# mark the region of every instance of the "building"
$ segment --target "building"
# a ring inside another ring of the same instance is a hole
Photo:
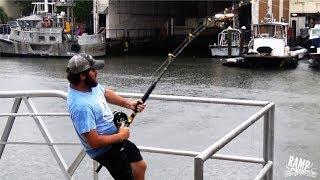
[[[277,20],[278,21],[282,21],[289,22],[289,9],[290,5],[289,0],[257,0],[252,0],[252,22],[253,24],[257,24],[258,22],[262,21],[269,10],[272,12],[273,16],[273,18]],[[294,1],[292,0],[290,0],[290,1]],[[299,0],[302,1],[304,0]]]
[[[223,11],[225,7],[230,7],[232,3],[237,2],[236,0],[232,1],[153,1],[143,1],[145,0],[135,1],[109,0],[94,0],[94,12],[95,27],[106,27],[106,34],[107,38],[114,38],[120,36],[128,36],[133,37],[143,35],[153,35],[157,36],[166,35],[174,35],[185,34],[189,32],[199,24],[202,18],[209,16],[213,16],[216,12]],[[99,28],[96,28],[95,32],[99,31]],[[104,19],[102,21],[98,19]]]

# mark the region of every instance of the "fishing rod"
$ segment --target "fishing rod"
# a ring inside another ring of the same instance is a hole
[[[159,73],[159,75],[155,77],[155,78],[151,85],[147,90],[141,99],[143,103],[145,103],[165,72],[167,71],[169,67],[176,58],[177,56],[181,54],[184,49],[204,30],[208,27],[212,27],[215,26],[215,22],[219,22],[223,19],[222,15],[218,16],[214,16],[210,18],[210,17],[204,20],[203,23],[198,26],[193,32],[188,34],[188,35],[184,40],[173,52],[174,53],[169,53],[167,58],[159,68],[153,74],[157,73],[160,69],[162,69]],[[113,113],[114,117],[113,121],[115,125],[119,128],[123,122],[127,128],[128,127],[129,127],[133,121],[136,116],[138,111],[136,107],[133,111],[129,117],[124,113],[120,111],[116,111]],[[236,5],[233,5],[231,10],[234,11],[244,5],[243,1],[242,1]],[[229,11],[227,8],[222,13],[227,15],[224,15],[224,18],[231,18],[225,13]],[[101,163],[96,170],[97,174],[101,169],[102,167]],[[247,2],[246,4],[250,3],[251,2]]]
[[[203,31],[208,27],[212,27],[215,26],[215,22],[218,22],[223,20],[223,18],[232,18],[234,17],[225,13],[229,11],[227,7],[224,11],[225,12],[217,13],[215,16],[205,19],[202,24],[199,25],[193,32],[188,34],[188,35],[180,45],[171,53],[169,53],[167,58],[164,62],[156,71],[156,73],[160,69],[162,68],[158,76],[154,78],[154,80],[141,99],[143,103],[145,103],[161,78],[168,69],[172,63],[193,40]],[[125,113],[115,111],[114,114],[114,122],[117,127],[121,127],[120,126],[123,122],[127,128],[128,128],[133,121],[136,116],[138,111],[136,107],[128,118]],[[233,12],[241,7],[245,4],[251,3],[249,2],[245,3],[242,1],[236,5],[231,6],[231,11],[234,11]]]
[[[157,69],[155,73],[159,71],[162,67],[162,71],[160,71],[159,75],[155,78],[151,85],[147,90],[141,99],[144,104],[149,97],[149,96],[155,88],[157,84],[160,80],[163,75],[167,70],[172,63],[181,52],[190,44],[192,40],[198,36],[207,26],[207,23],[211,23],[211,19],[208,18],[208,21],[205,21],[205,23],[196,28],[193,33],[189,33],[189,34],[185,39],[173,52],[174,53],[169,53],[167,58],[161,66]],[[118,129],[124,122],[124,125],[128,128],[136,116],[138,111],[136,107],[133,111],[129,117],[128,117],[126,113],[119,111],[117,111],[113,112],[114,116],[113,122]],[[101,163],[96,170],[97,174],[101,169],[102,167]],[[124,144],[120,143],[119,143],[121,147]]]
[[[189,34],[185,40],[172,52],[174,53],[169,53],[167,58],[164,62],[157,70],[158,71],[161,67],[162,69],[159,74],[153,81],[151,85],[147,90],[141,99],[144,104],[149,97],[149,96],[155,88],[157,84],[160,80],[161,78],[168,69],[169,67],[176,58],[192,41],[195,38],[206,28],[206,25],[202,24],[193,31],[195,32]],[[121,112],[114,112],[114,122],[117,127],[119,127],[123,122],[127,128],[128,128],[133,121],[136,116],[138,111],[136,107],[128,118],[125,113]]]

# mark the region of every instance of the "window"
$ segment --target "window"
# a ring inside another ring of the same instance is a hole
[[[45,41],[45,37],[43,36],[39,36],[39,41]]]
[[[57,39],[53,36],[50,36],[49,39],[51,41],[55,41]]]

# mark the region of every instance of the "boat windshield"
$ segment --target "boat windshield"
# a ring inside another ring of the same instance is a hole
[[[286,38],[287,36],[286,27],[281,25],[268,24],[264,24],[262,25],[258,25],[254,27],[254,37],[257,38],[265,37],[282,38]]]
[[[230,33],[231,37],[230,35],[231,45],[234,46],[238,46],[240,43],[240,34],[241,34],[240,30],[231,30]],[[218,38],[218,44],[224,46],[228,46],[228,31],[226,30],[222,31],[224,32],[219,33]]]

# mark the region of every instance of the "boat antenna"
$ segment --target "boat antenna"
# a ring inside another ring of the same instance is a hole
[[[212,27],[215,26],[215,23],[218,19],[214,16],[204,19],[204,21],[191,33],[189,33],[182,43],[171,53],[169,53],[167,58],[164,62],[155,72],[159,72],[157,76],[154,79],[151,85],[147,90],[141,99],[143,103],[146,102],[152,92],[155,88],[157,84],[160,80],[163,75],[168,69],[172,63],[192,41],[193,40],[204,30],[208,27]],[[138,111],[136,107],[128,118],[127,122],[126,120],[125,122],[125,126],[129,127],[130,125],[133,121]],[[229,11],[233,11],[238,9],[244,5],[246,5],[250,3],[244,3],[243,1],[239,1],[241,2],[235,5],[233,3],[232,7],[225,9],[225,10]],[[220,15],[218,20],[222,21],[221,20],[221,16]],[[221,12],[221,14],[226,14],[223,12]],[[229,18],[225,16],[224,18]]]

